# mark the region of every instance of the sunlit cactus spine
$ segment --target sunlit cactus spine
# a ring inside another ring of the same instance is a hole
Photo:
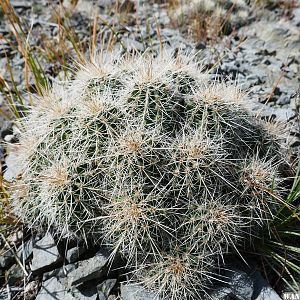
[[[180,55],[174,58],[164,53],[155,58],[147,55],[120,56],[100,55],[95,61],[79,66],[74,79],[47,92],[31,109],[28,115],[19,123],[22,130],[19,148],[19,156],[23,171],[13,190],[14,208],[16,215],[30,226],[46,228],[53,227],[65,235],[109,245],[114,253],[121,253],[127,260],[128,266],[132,272],[132,280],[143,283],[147,288],[156,290],[162,299],[199,299],[214,278],[219,264],[227,253],[240,253],[272,218],[283,190],[281,169],[285,159],[279,140],[271,136],[262,122],[250,115],[244,104],[245,97],[236,86],[211,80],[191,57]]]

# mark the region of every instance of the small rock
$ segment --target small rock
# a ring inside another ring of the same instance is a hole
[[[137,50],[138,51],[143,51],[144,49],[143,44],[131,38],[127,38],[122,40],[124,46],[126,47],[127,51]]]
[[[258,271],[256,271],[252,276],[254,283],[254,291],[252,296],[251,300],[279,300],[281,299],[277,293],[271,288]]]
[[[84,285],[77,288],[73,287],[71,291],[72,294],[74,298],[74,300],[96,300],[98,297],[97,290],[93,284],[92,283],[86,286]]]
[[[295,148],[300,146],[300,139],[296,137],[292,137],[291,139],[290,137],[289,143],[290,147]]]
[[[253,74],[248,76],[247,75],[245,83],[243,84],[243,88],[245,89],[249,89],[249,88],[259,84],[261,83],[260,78],[256,75]]]
[[[72,263],[78,260],[81,254],[83,254],[86,250],[87,249],[83,246],[77,246],[73,248],[72,248],[67,251],[66,258],[69,263]]]
[[[116,279],[108,279],[101,283],[102,284],[97,285],[98,294],[99,298],[99,300],[106,300],[108,298],[111,291],[115,285],[117,281]]]
[[[201,50],[206,49],[206,44],[202,42],[200,42],[196,44],[195,49],[197,50]]]
[[[171,37],[177,34],[178,36],[178,31],[175,30],[170,28],[162,28],[161,31],[161,35],[165,37]],[[144,35],[145,35],[147,31],[146,29]]]
[[[67,292],[65,285],[59,281],[56,277],[53,277],[43,283],[41,288],[36,298],[36,300],[74,300],[74,298],[71,293]]]
[[[1,138],[4,139],[5,139],[6,134],[7,135],[13,135],[13,123],[9,121],[5,121],[3,125],[2,124],[1,134]]]
[[[293,17],[292,21],[295,25],[300,27],[300,8],[295,8],[293,11]]]
[[[17,230],[17,231],[9,235],[6,239],[9,244],[17,244],[21,242],[23,238],[23,231],[21,230]]]
[[[25,287],[23,294],[25,299],[31,300],[32,299],[36,299],[36,296],[38,289],[39,284],[38,281],[30,281]]]
[[[122,2],[121,0],[120,8],[119,6],[120,11],[130,13],[132,13],[136,11],[135,6],[135,2],[131,0],[123,0]]]
[[[275,94],[273,93],[271,89],[267,88],[269,89],[264,90],[264,92],[261,98],[260,97],[260,102],[264,104],[267,103],[272,104],[270,103],[277,102],[279,97]]]
[[[286,105],[290,103],[290,97],[287,95],[281,95],[277,101],[277,104],[280,105]]]
[[[229,280],[229,286],[232,291],[232,294],[238,298],[240,300],[247,300],[251,299],[253,292],[254,284],[252,278],[246,273],[242,271],[235,269],[231,269],[233,270],[227,270],[225,274],[226,278],[227,276]]]
[[[13,134],[9,135],[11,134],[7,135],[4,137],[4,141],[9,142],[7,143],[12,143],[12,142],[14,139],[14,135]]]
[[[75,286],[92,279],[99,278],[103,275],[104,275],[107,269],[106,266],[108,262],[109,256],[109,252],[103,249],[99,251],[98,251],[95,256],[89,259],[81,261],[79,261],[78,266],[78,268],[70,272],[68,276],[68,282],[70,286]]]
[[[15,261],[14,254],[11,250],[7,250],[1,249],[0,252],[0,268],[6,269]]]
[[[10,152],[6,158],[5,161],[7,168],[5,172],[4,173],[3,178],[7,181],[12,182],[21,172],[21,170],[19,165],[17,162],[17,157],[15,153],[14,152]]]
[[[37,241],[33,247],[33,255],[32,266],[31,268],[33,272],[43,272],[47,270],[50,270],[54,268],[60,263],[62,262],[62,258],[59,253],[58,249],[53,238],[50,233],[47,233],[41,240]]]
[[[233,296],[232,293],[231,289],[227,287],[219,287],[215,289],[210,293],[208,298],[210,299],[219,300],[225,300]]]
[[[290,120],[295,116],[295,112],[291,111],[293,110],[289,108],[276,108],[275,110],[274,108],[274,113],[276,116],[277,121],[288,121]]]
[[[13,285],[24,278],[24,274],[23,270],[20,266],[19,264],[14,264],[6,273],[5,278],[6,276],[6,282],[11,285]]]
[[[33,248],[32,239],[31,239],[27,241],[22,245],[21,244],[17,250],[17,255],[19,258],[21,262],[25,261],[30,257],[33,252]]]
[[[45,281],[52,277],[64,278],[68,276],[69,273],[77,268],[78,264],[76,263],[74,264],[70,264],[66,265],[61,268],[59,268],[49,272],[43,274],[43,281]]]
[[[269,117],[276,118],[277,121],[285,122],[290,120],[295,117],[295,112],[289,107],[290,108],[276,107],[277,108],[266,106],[268,105],[263,105],[259,107],[258,106],[256,110],[259,111],[259,116],[262,118]]]
[[[159,297],[155,292],[146,290],[146,289],[139,285],[127,284],[123,284],[125,285],[121,285],[121,296],[122,300],[159,300]]]
[[[27,3],[27,1],[17,1],[13,0],[12,2],[11,0],[11,5],[15,8],[29,8],[31,7],[30,3]]]

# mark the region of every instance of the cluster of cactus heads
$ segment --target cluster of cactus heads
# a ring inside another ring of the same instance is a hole
[[[109,245],[114,253],[120,252],[125,257],[135,279],[149,288],[158,291],[162,299],[197,299],[215,277],[214,273],[226,253],[239,253],[250,243],[253,236],[258,235],[261,227],[267,225],[277,207],[282,188],[281,168],[284,160],[280,144],[275,135],[270,133],[262,122],[252,116],[245,107],[245,97],[236,86],[211,80],[192,58],[179,54],[175,59],[165,53],[155,58],[145,55],[114,57],[102,54],[92,63],[81,65],[72,80],[54,88],[37,101],[21,124],[22,130],[19,148],[19,157],[23,172],[14,186],[14,211],[23,221],[32,226],[53,227],[63,233]]]

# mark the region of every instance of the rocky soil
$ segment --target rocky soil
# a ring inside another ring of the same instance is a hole
[[[110,1],[106,0],[97,1],[96,9],[92,7],[91,2],[81,0],[77,5],[70,20],[70,25],[77,33],[80,40],[87,43],[92,17],[97,9],[103,40],[107,42],[111,29],[106,25],[116,23],[114,30],[118,32],[115,48],[128,51],[159,51],[162,47],[195,54],[205,69],[210,71],[212,77],[235,81],[248,93],[249,105],[258,116],[283,122],[287,127],[290,156],[295,158],[299,155],[300,143],[300,102],[299,98],[300,66],[300,6],[288,10],[282,7],[260,10],[246,7],[247,19],[238,17],[234,19],[234,30],[214,44],[204,41],[193,41],[181,30],[172,27],[166,4],[161,1],[123,1],[127,18],[126,22],[115,22],[118,17],[109,12]],[[87,247],[74,241],[60,239],[52,232],[42,235],[31,233],[22,228],[16,227],[7,234],[0,236],[0,299],[37,299],[42,300],[53,299],[136,300],[157,299],[156,295],[143,290],[140,286],[124,283],[126,270],[122,270],[122,259],[109,260],[109,251],[102,247]],[[228,281],[221,286],[216,286],[212,294],[213,299],[267,299],[274,300],[281,298],[266,282],[258,271],[255,262],[249,267],[235,260],[228,268]],[[46,40],[57,42],[58,29],[53,20],[53,12],[45,0],[18,1],[10,0],[12,5],[25,22],[32,25],[28,38],[31,45],[39,45]],[[24,73],[25,63],[19,52],[4,39],[0,39],[0,75],[10,81],[9,77],[7,55],[19,92],[26,93]],[[4,178],[9,181],[13,180],[18,166],[15,166],[13,156],[5,154],[5,143],[15,143],[18,137],[18,130],[11,120],[7,120],[1,114],[0,119],[2,145],[0,157],[3,162]],[[58,80],[61,75],[58,65],[48,64],[43,60],[47,75],[51,81]],[[8,39],[12,37],[12,29],[0,13],[0,34]],[[0,106],[5,109],[4,97],[0,92]],[[65,8],[72,6],[68,1],[64,1]],[[35,85],[31,78],[30,84]]]

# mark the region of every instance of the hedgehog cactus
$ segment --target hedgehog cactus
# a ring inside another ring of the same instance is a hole
[[[100,56],[96,62],[81,65],[73,79],[66,84],[54,88],[41,98],[22,122],[19,157],[23,172],[14,187],[14,212],[25,222],[31,226],[52,227],[63,233],[109,245],[113,252],[120,252],[126,259],[133,272],[133,278],[158,291],[162,299],[196,299],[201,294],[214,277],[214,271],[225,254],[242,251],[250,242],[253,235],[258,235],[261,227],[266,226],[278,204],[278,199],[282,191],[282,178],[280,172],[284,159],[279,142],[261,121],[251,116],[245,107],[245,97],[236,86],[209,80],[208,75],[202,72],[192,58],[181,55],[172,60],[166,53],[156,58],[145,56],[122,57]]]

